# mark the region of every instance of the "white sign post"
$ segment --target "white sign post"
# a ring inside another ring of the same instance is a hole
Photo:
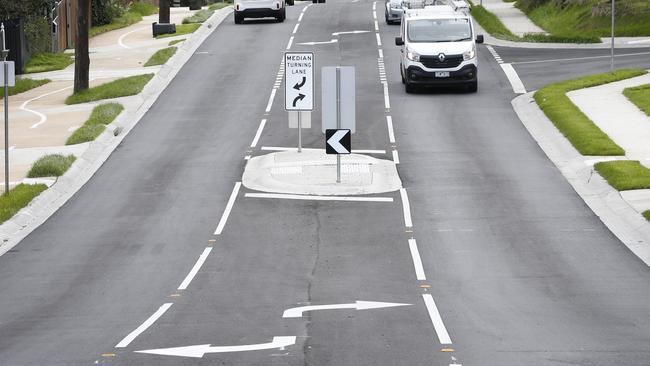
[[[314,54],[311,52],[286,52],[284,59],[285,78],[284,82],[285,86],[285,110],[291,114],[292,112],[297,114],[298,126],[298,152],[302,152],[302,111],[309,111],[313,110],[313,102],[314,92],[313,88],[314,82],[314,74],[313,70],[314,64]]]
[[[7,61],[9,51],[6,47],[4,23],[3,22],[0,26],[1,39],[0,50],[3,65],[2,76],[0,84],[4,86],[4,109],[5,147],[5,194],[7,194],[9,190],[9,159],[8,120],[9,116],[8,111],[8,86],[15,86],[15,67],[13,62]]]
[[[355,71],[354,67],[348,66],[329,66],[322,68],[321,80],[322,88],[322,126],[323,132],[327,134],[327,130],[349,130],[349,133],[355,133],[356,129],[355,84]],[[337,152],[337,183],[341,183],[341,157]],[[326,138],[326,146],[331,145],[328,138]]]

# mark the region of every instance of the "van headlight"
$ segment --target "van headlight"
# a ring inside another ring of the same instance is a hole
[[[472,46],[472,48],[463,54],[463,58],[465,62],[466,61],[473,59],[476,55],[476,51],[475,46]]]
[[[417,53],[411,50],[408,50],[406,54],[408,60],[418,62],[420,61],[420,55]]]

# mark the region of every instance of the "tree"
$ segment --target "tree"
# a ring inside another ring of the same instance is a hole
[[[163,24],[169,24],[170,22],[170,0],[160,0],[159,3],[159,19],[158,23]]]
[[[90,67],[89,50],[89,24],[91,0],[77,0],[77,33],[75,43],[75,66],[74,89],[74,94],[89,88],[89,71]]]

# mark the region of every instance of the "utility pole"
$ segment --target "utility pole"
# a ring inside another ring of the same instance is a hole
[[[5,194],[8,194],[9,190],[9,150],[8,131],[9,133],[8,124],[8,111],[9,107],[8,102],[9,74],[9,67],[7,59],[9,51],[6,47],[4,22],[0,26],[1,39],[2,43],[0,52],[3,60],[4,84],[4,136],[5,168]]]
[[[89,27],[90,5],[90,0],[78,0],[77,5],[77,34],[75,42],[75,66],[74,89],[74,94],[89,88],[89,71],[90,67],[89,52]]]
[[[158,23],[161,24],[169,24],[170,22],[170,0],[160,0],[159,5],[159,19]]]
[[[615,62],[614,63],[615,51],[615,0],[611,0],[611,14],[612,12],[611,21],[611,61],[610,70],[613,71]]]

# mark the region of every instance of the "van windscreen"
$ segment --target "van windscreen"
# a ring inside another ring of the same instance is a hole
[[[444,42],[467,41],[472,39],[470,24],[468,19],[464,18],[458,19],[416,19],[408,22],[408,38],[410,42]]]

